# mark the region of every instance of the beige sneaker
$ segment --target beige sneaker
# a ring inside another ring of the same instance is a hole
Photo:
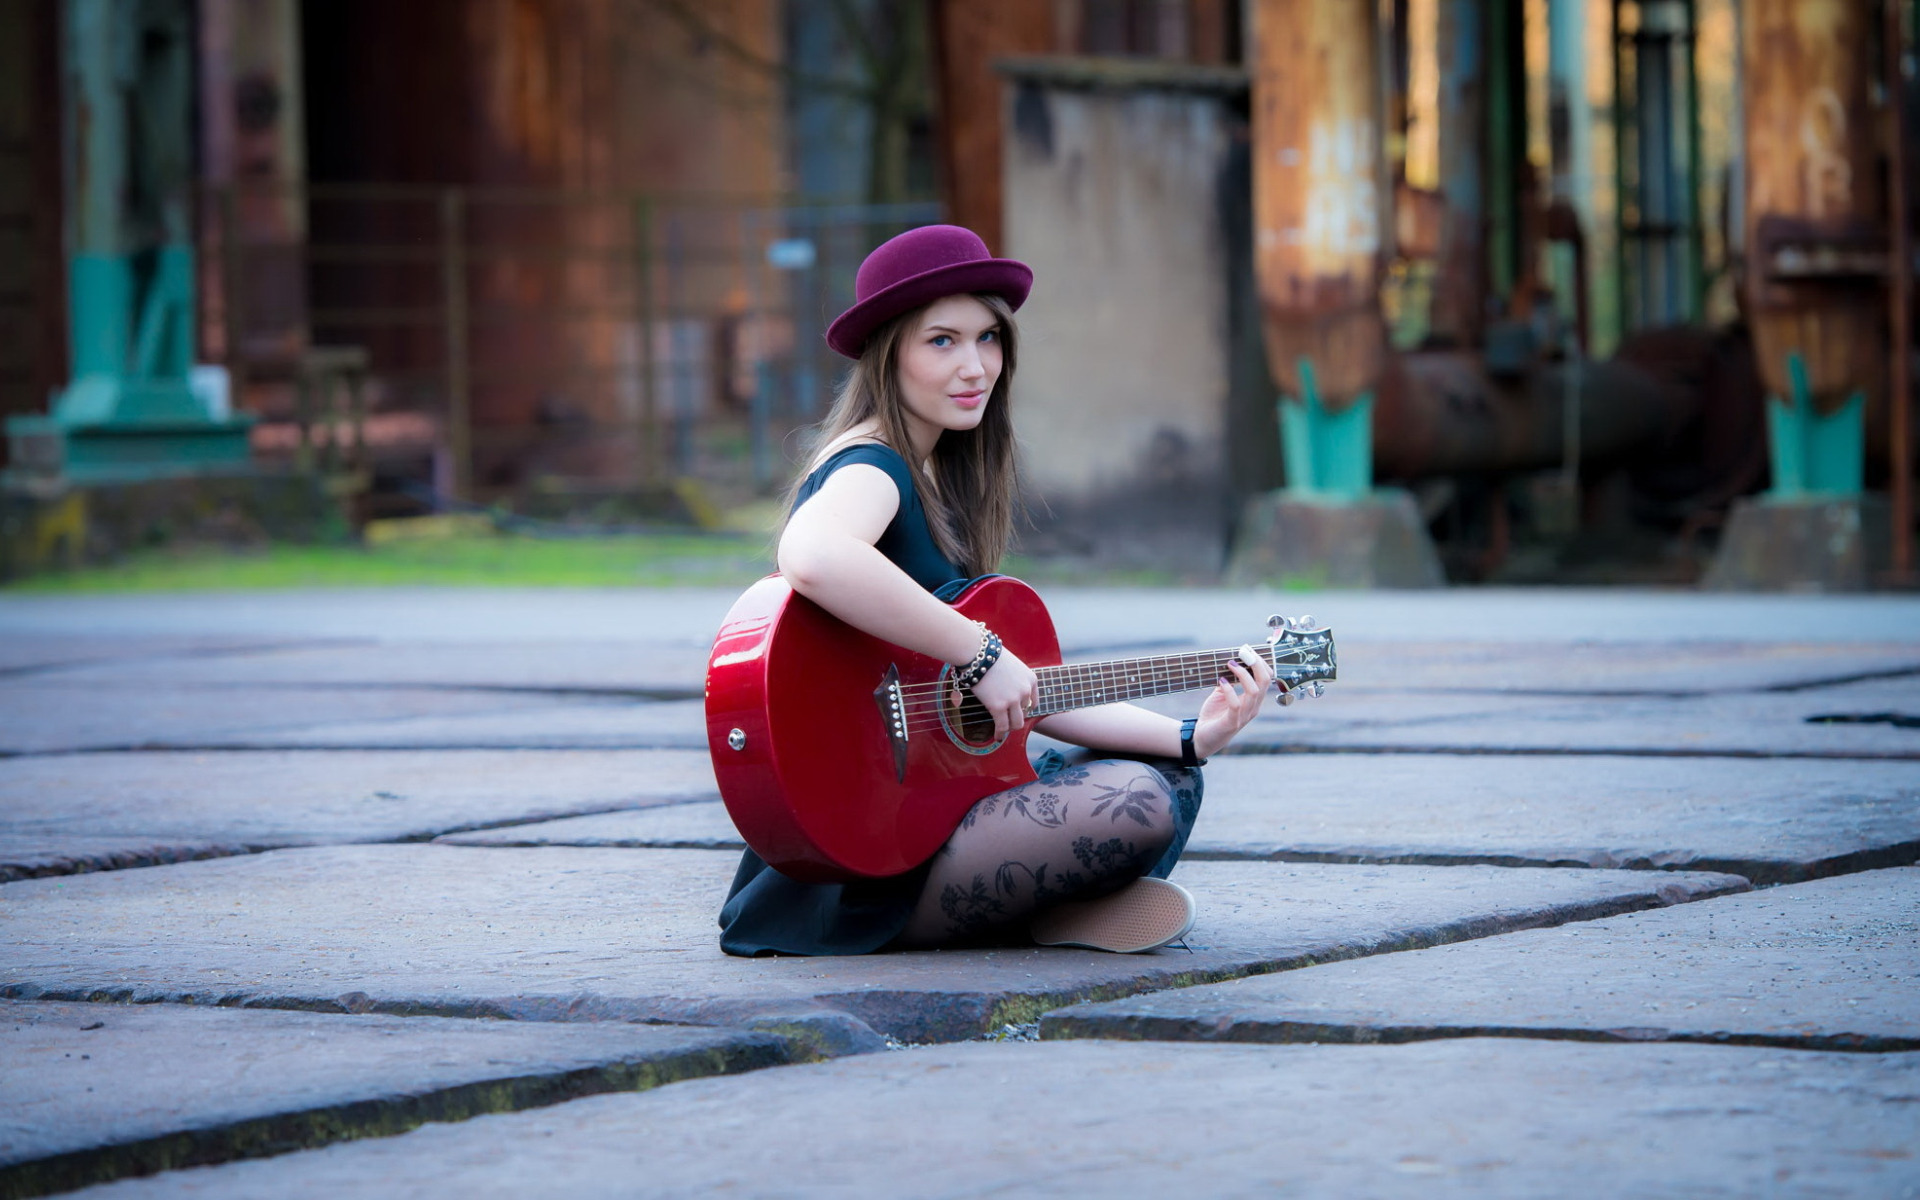
[[[1064,903],[1039,913],[1030,924],[1030,936],[1037,945],[1074,946],[1119,953],[1146,952],[1182,939],[1192,928],[1196,916],[1193,898],[1183,887],[1154,877],[1143,877],[1110,895],[1089,901]]]

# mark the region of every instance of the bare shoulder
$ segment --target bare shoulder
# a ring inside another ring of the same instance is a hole
[[[822,509],[842,512],[852,509],[884,513],[886,519],[890,520],[899,507],[899,490],[892,476],[878,466],[865,462],[852,462],[840,466],[822,481],[811,498],[795,512],[796,517],[814,505],[820,505]]]
[[[885,443],[880,439],[868,433],[856,430],[848,432],[817,448],[807,465],[808,473],[816,470],[836,454],[856,446],[869,445],[885,447]]]

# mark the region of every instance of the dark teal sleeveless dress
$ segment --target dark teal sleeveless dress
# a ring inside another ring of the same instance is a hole
[[[782,875],[749,849],[744,852],[719,917],[722,951],[734,955],[858,955],[880,950],[904,931],[925,882],[926,865],[898,876],[840,884],[804,883]],[[890,447],[861,443],[836,452],[806,478],[796,496],[795,507],[807,502],[833,472],[854,462],[875,465],[892,479],[899,493],[899,511],[874,545],[891,561],[928,590],[946,600],[956,596],[969,579],[942,554],[932,536],[909,463]],[[1145,760],[1165,778],[1174,800],[1176,835],[1172,846],[1150,873],[1164,878],[1179,857],[1197,817],[1201,795],[1200,773],[1164,759]],[[1067,765],[1063,756],[1051,751],[1035,764],[1042,776]]]

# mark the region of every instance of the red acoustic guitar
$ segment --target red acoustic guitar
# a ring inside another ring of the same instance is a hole
[[[1033,779],[1023,728],[996,743],[991,718],[969,695],[953,703],[949,664],[870,637],[834,618],[774,575],[761,580],[740,597],[726,617],[711,651],[706,684],[708,739],[720,792],[743,839],[769,864],[797,880],[838,881],[901,874],[937,852],[970,807],[982,797]],[[1035,716],[1212,686],[1239,648],[1063,666],[1052,621],[1038,595],[1018,580],[998,575],[973,582],[953,602],[963,616],[986,623],[1039,677]],[[1337,674],[1331,632],[1275,617],[1262,654],[1274,667],[1284,703]]]

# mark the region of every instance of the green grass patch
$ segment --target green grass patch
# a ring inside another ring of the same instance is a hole
[[[375,547],[356,545],[278,545],[257,549],[160,549],[138,553],[114,564],[32,576],[4,586],[14,592],[136,592],[402,586],[607,586],[744,585],[771,570],[763,538],[662,534],[612,537],[545,539],[510,536],[466,536],[427,541],[401,541]]]

